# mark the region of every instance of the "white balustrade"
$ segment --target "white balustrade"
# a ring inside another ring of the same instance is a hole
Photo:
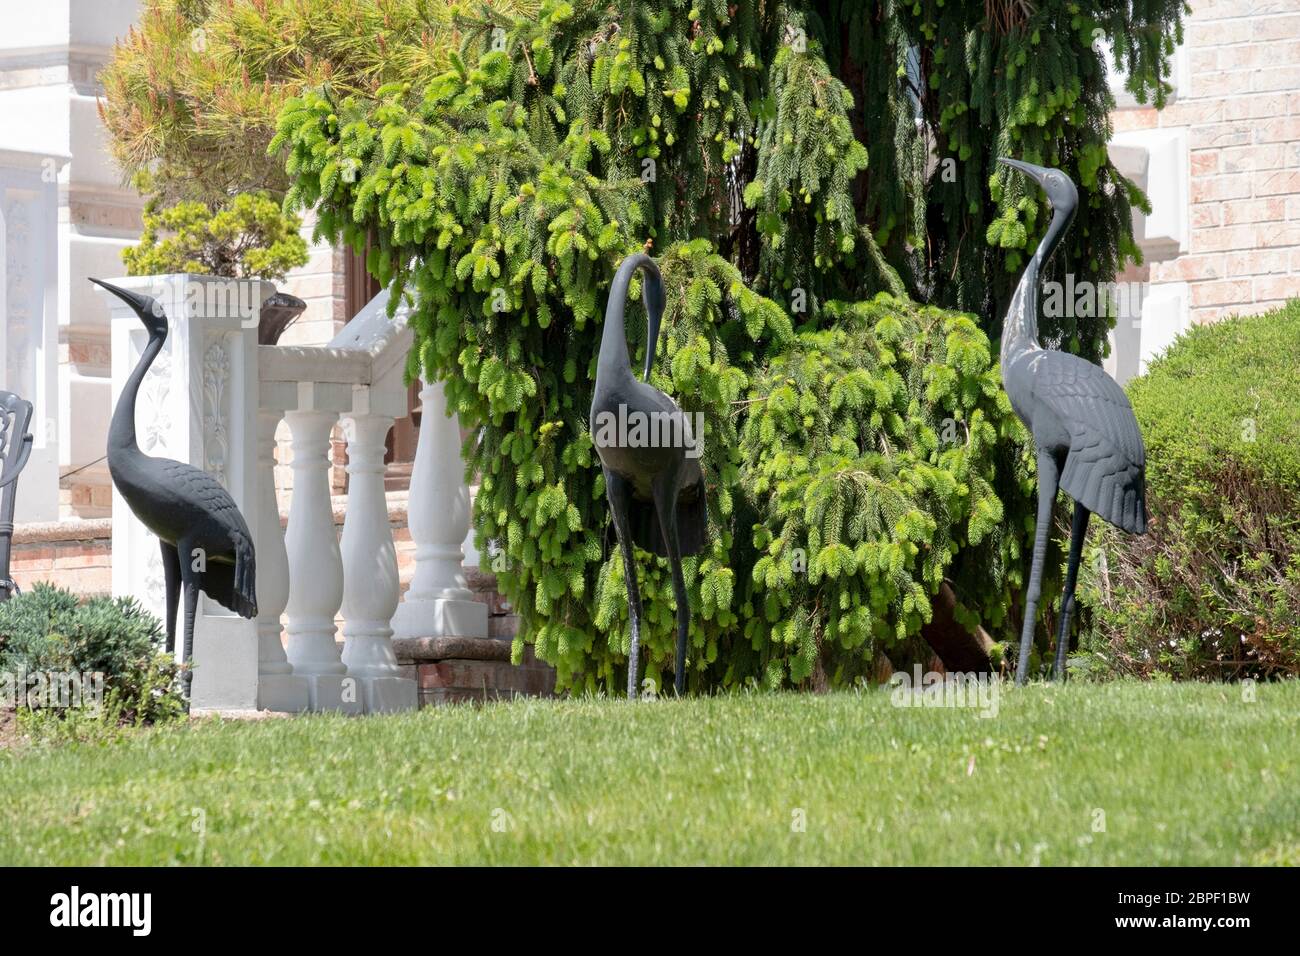
[[[285,413],[292,437],[293,493],[286,536],[290,573],[290,587],[287,608],[288,657],[296,673],[308,678],[312,710],[340,710],[360,713],[363,705],[355,680],[345,681],[347,670],[335,641],[335,616],[341,606],[343,590],[343,571],[338,540],[335,534],[328,479],[330,439],[337,416],[336,412],[298,409]]]
[[[397,559],[385,495],[384,466],[385,438],[394,420],[393,416],[367,413],[369,389],[359,389],[354,393],[364,409],[356,410],[344,420],[347,439],[349,484],[347,508],[341,542],[344,573],[343,611],[345,645],[342,657],[350,675],[361,681],[367,713],[412,709],[418,704],[415,681],[404,678],[393,651],[391,619],[398,606],[400,587]]]
[[[370,303],[327,347],[257,346],[255,322],[185,314],[186,291],[197,277],[173,277],[165,307],[173,323],[168,363],[160,361],[161,385],[144,391],[151,412],[168,411],[176,433],[144,450],[179,458],[218,475],[242,506],[256,545],[258,613],[255,623],[240,620],[205,601],[196,635],[195,709],[377,713],[415,708],[417,687],[396,661],[394,636],[487,636],[487,608],[465,586],[462,545],[470,522],[458,423],[448,415],[442,385],[425,384],[420,394],[424,407],[407,511],[417,559],[411,590],[401,603],[398,565],[385,494],[383,461],[386,435],[395,418],[406,413],[406,390],[401,377],[412,336],[401,315],[395,323],[386,314],[386,293]],[[115,501],[115,591],[157,600],[157,544],[121,504]],[[331,430],[341,422],[347,439],[349,484],[342,539],[336,532],[328,479]],[[282,533],[274,479],[276,430],[283,419],[291,432],[293,484],[287,532]],[[134,362],[144,330],[114,302],[114,382],[118,390]],[[118,282],[145,292],[158,278]],[[250,298],[260,303],[272,290],[256,282]],[[344,647],[340,653],[335,619],[342,610]],[[188,398],[189,414],[170,408]],[[152,435],[146,424],[142,444]]]
[[[392,621],[395,635],[406,638],[437,636],[488,637],[487,605],[474,600],[465,580],[463,543],[470,525],[470,498],[464,475],[460,430],[456,418],[449,417],[443,384],[425,382],[420,393],[423,411],[408,500],[408,528],[416,546],[415,571],[408,591]]]
[[[257,480],[259,503],[259,516],[255,538],[257,569],[256,587],[258,602],[258,709],[293,712],[307,710],[310,704],[309,688],[304,677],[294,674],[281,641],[281,617],[288,602],[289,590],[289,565],[277,500],[274,478],[276,431],[284,410],[262,408],[258,414]]]

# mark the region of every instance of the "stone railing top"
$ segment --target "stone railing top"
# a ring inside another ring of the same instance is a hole
[[[14,526],[13,543],[18,544],[50,542],[83,541],[111,538],[112,522],[110,518],[96,518],[90,519],[70,518],[59,521],[18,523]]]
[[[371,383],[373,369],[372,358],[368,353],[326,346],[297,346],[259,345],[258,350],[259,377],[264,382],[313,382],[367,385]]]
[[[383,289],[364,306],[336,335],[327,345],[332,348],[364,351],[372,355],[379,354],[410,333],[405,333],[410,310],[406,303],[401,303],[392,319],[388,315],[389,289]]]
[[[360,385],[378,385],[395,374],[400,378],[413,335],[407,324],[410,309],[404,303],[391,319],[387,312],[390,291],[384,289],[369,302],[324,346],[259,346],[260,379],[265,382],[312,382]]]
[[[329,343],[329,347],[361,351],[371,356],[373,379],[374,383],[395,376],[400,379],[404,371],[407,355],[413,341],[413,333],[408,324],[410,309],[406,302],[401,302],[392,317],[388,316],[389,290],[384,288],[362,308]]]

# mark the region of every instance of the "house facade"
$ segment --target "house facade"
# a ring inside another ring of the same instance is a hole
[[[1151,215],[1136,214],[1134,228],[1146,261],[1118,278],[1141,291],[1116,330],[1108,370],[1122,381],[1143,370],[1146,363],[1191,325],[1215,321],[1227,315],[1265,312],[1300,294],[1300,0],[1205,0],[1193,3],[1183,42],[1174,59],[1172,96],[1163,110],[1137,103],[1123,89],[1120,75],[1111,80],[1118,106],[1112,116],[1111,160],[1147,191],[1152,207]]]

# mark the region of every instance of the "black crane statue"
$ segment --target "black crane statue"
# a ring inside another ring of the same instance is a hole
[[[19,587],[10,575],[10,563],[18,478],[28,461],[33,444],[33,435],[28,431],[34,411],[32,403],[11,392],[0,390],[0,482],[0,603],[19,593]]]
[[[1054,674],[1064,679],[1077,573],[1089,519],[1092,512],[1128,533],[1143,534],[1146,530],[1144,445],[1137,422],[1124,390],[1100,367],[1072,354],[1043,348],[1038,342],[1037,299],[1040,272],[1071,222],[1078,203],[1077,188],[1063,172],[1004,158],[1001,162],[1028,175],[1044,189],[1052,209],[1052,219],[1013,296],[1002,331],[1000,364],[1004,386],[1015,412],[1031,432],[1038,455],[1038,506],[1035,542],[1016,672],[1017,685],[1026,682],[1053,507],[1059,485],[1074,501],[1070,548],[1061,605]]]
[[[665,299],[660,270],[649,256],[641,252],[622,261],[609,291],[589,424],[601,463],[616,535],[621,549],[631,628],[628,681],[628,699],[637,697],[641,607],[633,558],[633,544],[669,560],[677,612],[677,634],[674,687],[679,696],[684,690],[690,610],[681,564],[682,557],[701,553],[707,538],[706,490],[699,458],[701,436],[694,435],[687,414],[662,391],[636,380],[630,365],[624,321],[628,287],[634,273],[643,269],[643,299],[648,319],[644,377],[647,381],[654,363]]]
[[[110,423],[107,456],[111,479],[137,518],[160,539],[166,596],[167,651],[174,652],[176,615],[182,585],[185,592],[183,662],[189,664],[193,649],[193,630],[199,591],[246,619],[257,616],[254,545],[248,526],[230,494],[213,476],[186,463],[145,455],[137,444],[135,426],[136,397],[145,375],[164,345],[168,330],[167,318],[156,299],[90,279],[128,304],[144,325],[150,336],[138,363],[127,380]]]

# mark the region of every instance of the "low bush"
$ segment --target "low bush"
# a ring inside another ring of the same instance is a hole
[[[1081,600],[1093,609],[1093,625],[1083,648],[1119,672],[1198,678],[1262,677],[1300,672],[1300,410],[1300,369],[1295,356],[1300,337],[1300,299],[1279,310],[1193,329],[1129,387],[1130,396],[1147,445],[1148,506],[1153,519],[1146,537],[1128,537],[1109,528],[1099,536],[1081,587]]]
[[[31,675],[103,675],[103,706],[82,708],[96,710],[95,718],[109,724],[158,722],[183,712],[176,664],[164,651],[161,622],[131,598],[94,597],[83,603],[69,591],[39,582],[31,590],[0,604],[0,674],[7,677],[6,683],[24,697],[19,706],[30,704],[31,690],[28,680]]]

